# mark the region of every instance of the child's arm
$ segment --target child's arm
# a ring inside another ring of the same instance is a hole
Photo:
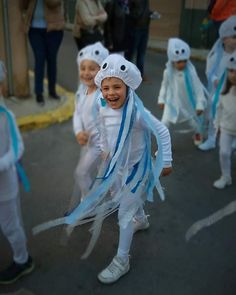
[[[16,160],[13,148],[11,141],[9,123],[8,125],[7,119],[5,115],[1,115],[0,120],[1,127],[0,130],[1,145],[0,154],[0,172],[2,172],[8,170],[11,166],[15,164]],[[23,153],[24,148],[22,139],[18,128],[15,122],[13,115],[11,114],[13,118],[14,126],[16,131],[18,144],[18,160],[20,159]]]
[[[146,110],[154,124],[158,133],[159,134],[162,145],[163,153],[163,161],[164,163],[163,176],[168,175],[172,170],[172,160],[171,141],[170,134],[168,128],[154,116],[148,111]]]
[[[166,96],[168,85],[168,83],[167,70],[164,70],[162,84],[161,82],[161,86],[158,98],[158,104],[160,108],[161,109],[163,110],[164,109],[164,105],[166,101]]]
[[[201,115],[206,107],[207,103],[206,98],[204,92],[204,87],[201,81],[200,80],[195,68],[193,66],[193,73],[192,80],[193,90],[195,95],[196,101],[196,113],[198,116]]]
[[[89,137],[89,133],[83,130],[83,125],[81,117],[82,106],[81,101],[82,98],[79,97],[81,94],[79,89],[76,94],[75,104],[75,108],[73,116],[73,128],[75,136],[77,140],[80,145],[85,145],[88,143]]]

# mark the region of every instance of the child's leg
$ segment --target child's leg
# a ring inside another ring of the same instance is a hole
[[[95,148],[84,148],[84,149],[81,153],[80,159],[75,172],[75,181],[78,185],[80,189],[82,198],[87,194],[92,184],[92,172],[94,172],[97,168],[98,163],[99,159],[99,151]]]
[[[3,202],[0,203],[0,225],[3,233],[9,242],[13,251],[13,260],[17,263],[21,264],[25,263],[28,259],[28,253],[26,245],[26,239],[24,231],[21,222],[20,213],[20,209],[17,203],[18,203],[17,198],[9,201]]]
[[[150,225],[148,220],[147,216],[144,211],[143,206],[140,206],[140,207],[134,217],[133,220],[134,233],[141,230],[145,230],[149,228]]]
[[[134,232],[134,227],[133,218],[137,213],[137,211],[139,215],[143,215],[144,213],[143,209],[140,206],[140,204],[138,204],[136,199],[132,196],[126,198],[124,197],[121,201],[119,209],[118,215],[120,230],[119,243],[118,247],[117,256],[121,258],[126,262],[129,258],[129,254],[133,236]],[[126,226],[125,228],[122,224],[125,219],[126,221],[126,218],[130,218],[130,220]],[[129,216],[132,215],[131,217]]]
[[[211,118],[209,118],[207,134],[207,139],[201,144],[198,147],[200,150],[205,151],[212,149],[214,149],[216,145],[216,130],[214,126],[213,119]]]
[[[232,144],[233,140],[235,137],[221,130],[220,139],[220,150],[219,154],[221,171],[221,177],[213,183],[213,186],[218,189],[224,189],[226,186],[231,185],[232,181],[231,180],[231,164]]]
[[[221,174],[227,178],[231,178],[231,160],[232,148],[232,144],[234,137],[227,133],[223,131],[221,131],[220,138],[220,158]]]
[[[111,263],[98,275],[98,279],[103,283],[107,284],[112,283],[118,280],[122,276],[126,274],[130,270],[129,259],[129,253],[132,241],[134,230],[132,217],[138,209],[135,207],[138,207],[136,203],[135,198],[123,198],[120,204],[118,215],[120,228],[119,242],[117,254],[113,259]],[[125,226],[121,225],[127,217],[130,221]],[[127,213],[131,213],[131,216],[128,216]]]

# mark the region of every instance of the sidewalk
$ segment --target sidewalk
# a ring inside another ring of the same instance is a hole
[[[22,98],[12,97],[5,99],[5,103],[9,108],[15,115],[17,120],[18,125],[21,131],[31,130],[39,128],[44,128],[54,123],[59,123],[69,119],[72,115],[74,110],[74,93],[67,91],[63,88],[57,84],[56,90],[58,94],[61,97],[60,102],[49,98],[46,92],[44,96],[45,100],[45,105],[41,106],[37,103],[35,98],[33,94],[27,98]],[[31,93],[33,93],[33,75],[31,72],[29,76],[30,81],[30,85]],[[45,80],[45,86],[48,82]],[[45,89],[48,87],[44,87]]]
[[[66,90],[60,86],[57,86],[57,92],[61,97],[60,101],[56,101],[48,97],[46,92],[45,99],[45,105],[43,106],[38,105],[33,94],[31,97],[22,99],[15,97],[7,98],[5,101],[7,105],[12,111],[16,116],[18,125],[22,132],[23,131],[30,130],[40,128],[44,128],[50,125],[55,123],[59,123],[69,119],[73,115],[74,107],[74,93],[70,92]],[[163,53],[166,52],[167,45],[167,41],[163,41],[151,39],[149,40],[148,49]],[[200,60],[205,60],[208,52],[208,50],[204,49],[191,49],[192,54],[190,58]],[[30,72],[30,83],[31,93],[33,93],[33,73]],[[47,84],[47,81],[44,82]]]

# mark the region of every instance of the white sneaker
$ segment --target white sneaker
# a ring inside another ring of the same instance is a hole
[[[221,176],[220,178],[213,183],[213,186],[218,189],[223,189],[227,186],[231,185],[232,183],[231,177],[229,177]]]
[[[148,221],[147,216],[144,216],[146,217],[142,220],[138,220],[138,219],[134,217],[133,219],[134,233],[138,232],[136,231],[144,230],[148,229],[150,226],[150,225]]]
[[[115,256],[112,261],[108,266],[108,267],[98,274],[98,280],[103,283],[105,284],[109,284],[117,281],[120,277],[124,275],[128,272],[130,268],[129,260],[128,258],[127,262],[123,262],[123,261],[120,257],[116,256]]]
[[[207,151],[215,148],[216,146],[215,140],[209,139],[206,140],[206,141],[199,145],[198,146],[199,149],[203,151]]]

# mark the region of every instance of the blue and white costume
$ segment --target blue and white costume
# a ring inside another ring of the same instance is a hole
[[[206,69],[206,73],[208,84],[209,97],[208,104],[207,116],[208,124],[208,129],[207,140],[198,147],[204,151],[215,147],[216,143],[216,131],[213,122],[215,117],[216,109],[219,99],[220,93],[224,84],[226,77],[226,62],[230,54],[224,47],[224,38],[236,36],[236,15],[230,17],[225,21],[221,24],[219,31],[219,39],[215,43],[209,53],[207,57]]]
[[[136,214],[143,215],[143,204],[146,199],[152,201],[153,188],[156,186],[160,194],[161,198],[164,198],[163,192],[159,182],[159,177],[163,167],[170,167],[172,159],[170,135],[168,129],[148,111],[144,107],[141,101],[134,91],[141,83],[141,76],[139,71],[135,65],[129,62],[120,55],[114,54],[107,57],[104,61],[95,79],[96,84],[100,89],[103,79],[111,77],[116,77],[122,80],[127,86],[127,98],[125,104],[119,109],[112,109],[103,102],[100,106],[99,111],[99,115],[101,126],[101,150],[108,155],[104,161],[100,169],[93,186],[81,204],[68,216],[40,225],[33,230],[39,232],[53,226],[60,224],[68,224],[73,226],[85,223],[84,217],[90,216],[91,211],[96,216],[88,221],[95,220],[92,230],[92,237],[88,248],[84,256],[87,257],[91,251],[95,243],[100,231],[103,219],[119,207],[119,221],[120,231],[120,240],[118,250],[118,255],[127,257],[128,255],[133,235],[133,218]],[[151,155],[151,134],[153,134],[158,145],[158,150],[156,158],[154,162]]]
[[[75,185],[73,194],[78,198],[78,195],[81,194],[82,199],[87,193],[92,183],[92,176],[91,174],[94,169],[96,170],[99,160],[101,153],[99,145],[99,132],[97,127],[98,123],[96,101],[99,97],[100,89],[90,94],[87,94],[87,87],[81,83],[76,94],[75,105],[75,109],[73,117],[73,128],[75,136],[81,131],[85,131],[89,133],[89,140],[85,147],[81,148],[80,158],[75,172]],[[77,61],[78,67],[80,67],[81,62],[85,60],[90,60],[95,62],[100,66],[102,62],[108,55],[108,50],[99,42],[95,43],[95,44],[87,46],[81,50],[78,54]]]
[[[236,110],[236,86],[232,85],[226,94],[221,94],[219,102],[217,108],[215,124],[217,130],[219,127],[221,131],[220,136],[220,150],[219,154],[221,170],[221,176],[218,180],[213,183],[213,186],[219,189],[222,189],[226,186],[231,184],[231,163],[232,147],[232,143],[236,138],[236,115],[235,117]],[[186,233],[186,241],[190,240],[194,235],[204,228],[212,225],[229,215],[236,212],[236,200],[231,202],[227,205],[213,213],[207,217],[196,222],[190,227]],[[226,68],[236,70],[236,51],[226,59]],[[224,82],[223,89],[227,85]]]
[[[169,127],[170,123],[174,124],[188,121],[190,125],[195,131],[195,133],[201,133],[201,123],[198,116],[196,114],[196,110],[204,110],[206,106],[206,100],[204,92],[204,87],[201,82],[193,65],[190,61],[190,47],[183,41],[176,38],[170,38],[168,44],[168,48],[167,52],[168,56],[168,61],[166,65],[166,69],[164,71],[160,92],[159,91],[158,104],[165,104],[163,115],[161,120],[165,125]],[[187,60],[186,68],[182,71],[176,70],[172,63],[177,61]]]
[[[10,244],[13,252],[13,260],[17,263],[25,263],[28,259],[28,253],[26,245],[26,239],[23,227],[21,223],[21,216],[19,202],[19,189],[17,169],[18,163],[22,156],[24,148],[23,144],[14,116],[6,107],[3,101],[3,97],[0,97],[0,174],[0,228]],[[5,78],[3,65],[0,61],[0,84]],[[18,169],[21,169],[20,165]]]

